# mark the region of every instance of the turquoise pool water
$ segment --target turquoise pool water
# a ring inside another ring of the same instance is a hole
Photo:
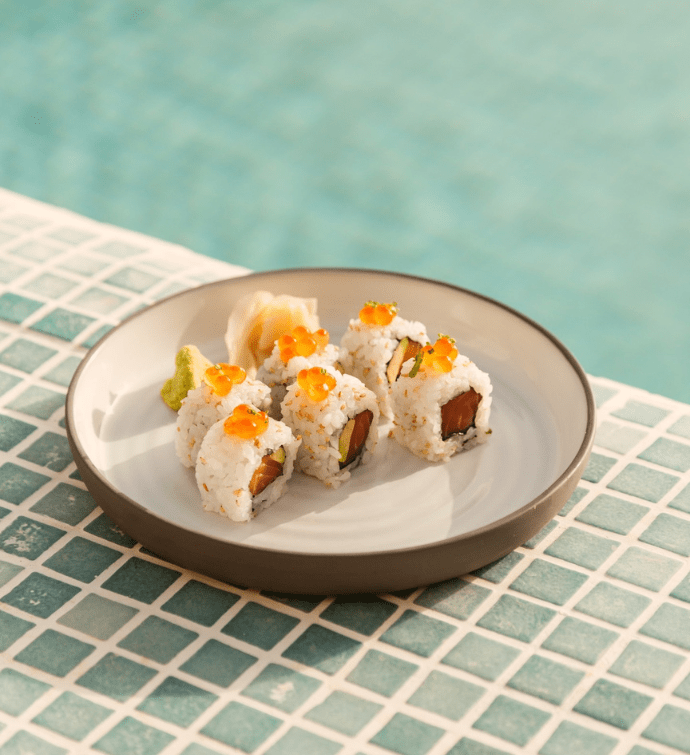
[[[443,279],[499,299],[534,318],[563,340],[588,371],[690,402],[690,5],[684,2],[512,2],[380,0],[312,0],[240,2],[183,1],[171,2],[0,0],[0,185],[102,220],[181,243],[199,252],[261,270],[287,266],[338,265],[391,269]]]

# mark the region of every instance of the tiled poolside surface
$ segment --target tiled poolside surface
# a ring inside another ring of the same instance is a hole
[[[97,507],[79,479],[65,439],[63,403],[71,375],[88,347],[128,314],[172,292],[233,273],[228,266],[169,245],[39,205],[0,191],[0,606],[0,755],[94,752],[116,755],[232,755],[331,755],[521,755],[667,755],[690,750],[690,406],[602,378],[591,378],[598,407],[597,445],[581,483],[562,511],[539,535],[498,562],[448,582],[394,594],[350,597],[278,595],[220,583],[162,561],[119,530]]]

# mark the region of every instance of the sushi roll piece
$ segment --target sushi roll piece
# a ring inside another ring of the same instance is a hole
[[[360,311],[357,319],[350,320],[347,330],[341,339],[339,361],[343,371],[356,376],[376,395],[381,415],[389,420],[392,416],[389,398],[389,390],[399,377],[402,364],[415,356],[428,341],[426,329],[422,323],[404,319],[398,315],[398,309],[395,303],[383,304],[369,300]]]
[[[317,366],[333,366],[338,359],[339,351],[338,347],[329,343],[329,332],[321,328],[313,332],[302,326],[298,326],[291,331],[277,338],[270,356],[263,362],[257,373],[256,378],[270,387],[272,402],[268,414],[277,419],[281,418],[281,404],[288,388],[294,381],[301,370]]]
[[[200,446],[195,472],[204,510],[217,513],[237,522],[247,522],[281,497],[293,472],[296,455],[301,441],[296,438],[288,426],[247,404],[238,404],[227,418],[219,420],[207,432]]]
[[[399,443],[416,455],[430,461],[448,461],[455,453],[485,442],[491,433],[489,425],[492,385],[488,374],[482,371],[468,358],[459,354],[452,338],[441,335],[434,345],[426,345],[412,364],[405,365],[405,372],[391,389],[391,404],[394,414],[393,434]]]
[[[379,412],[376,396],[359,380],[353,376],[342,374],[333,368],[313,367],[299,372],[296,380],[288,389],[282,404],[283,419],[302,439],[297,458],[297,469],[320,480],[330,487],[337,487],[351,476],[352,470],[360,464],[368,461],[377,443]]]
[[[270,389],[262,383],[247,376],[246,372],[238,366],[225,363],[219,363],[207,369],[199,386],[191,390],[183,400],[178,414],[175,438],[175,450],[183,465],[192,468],[196,465],[197,457],[201,443],[206,433],[213,424],[229,415],[237,404],[248,403],[264,411],[270,404]]]

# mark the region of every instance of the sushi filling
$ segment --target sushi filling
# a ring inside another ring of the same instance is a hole
[[[422,348],[421,344],[407,337],[403,337],[399,342],[395,349],[393,354],[386,367],[386,374],[389,384],[393,383],[399,378],[404,362],[410,359],[415,359]]]
[[[282,446],[280,448],[263,456],[249,483],[249,491],[252,496],[256,496],[263,492],[275,479],[283,474],[283,467],[286,456],[285,451]]]
[[[348,420],[344,427],[339,440],[339,449],[340,453],[339,468],[342,469],[351,464],[359,458],[366,442],[373,419],[373,412],[368,409]]]
[[[475,427],[475,418],[482,396],[472,388],[456,396],[441,407],[441,437],[443,442],[454,435],[467,433],[471,428]]]

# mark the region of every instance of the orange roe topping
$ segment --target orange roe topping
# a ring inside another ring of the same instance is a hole
[[[433,345],[429,344],[423,347],[421,369],[429,369],[441,373],[446,373],[451,371],[454,361],[458,354],[454,339],[447,336],[439,335],[439,337]]]
[[[369,325],[385,326],[391,323],[397,313],[397,303],[393,303],[383,304],[378,302],[368,301],[359,312],[359,317],[362,322]]]
[[[240,404],[234,409],[232,414],[224,422],[224,429],[226,433],[231,436],[235,436],[245,440],[255,438],[264,433],[268,428],[269,422],[268,415],[264,412],[256,409],[246,404]]]
[[[246,374],[245,370],[238,366],[225,363],[219,363],[208,368],[205,373],[204,380],[211,388],[213,392],[222,397],[227,396],[233,385],[242,383],[246,378]]]
[[[309,369],[304,369],[299,372],[297,378],[298,385],[306,392],[310,399],[316,402],[320,402],[326,399],[330,390],[336,386],[336,379],[324,369],[317,367],[313,367]]]
[[[323,329],[319,329],[315,332],[311,332],[303,326],[297,326],[288,334],[282,335],[277,341],[279,347],[281,359],[285,365],[292,358],[299,355],[305,357],[310,356],[318,349],[322,349],[329,343],[329,335],[327,331]]]

